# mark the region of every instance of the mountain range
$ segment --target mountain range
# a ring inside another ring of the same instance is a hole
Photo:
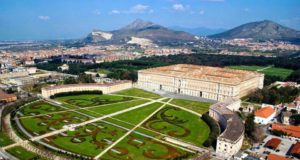
[[[209,36],[211,38],[233,39],[236,38],[250,38],[260,40],[273,40],[294,41],[299,41],[300,43],[300,32],[290,28],[281,25],[272,21],[266,20],[262,21],[254,22],[244,24],[224,32],[217,34]]]
[[[170,28],[177,31],[182,31],[198,36],[205,36],[221,33],[227,30],[228,29],[220,28],[215,28],[199,27],[191,28],[179,26],[172,26],[168,27]]]
[[[110,31],[106,31],[96,30],[90,33],[84,40],[86,42],[97,43],[101,42],[110,43],[132,43],[153,44],[175,42],[187,42],[196,41],[200,38],[194,35],[197,35],[196,30],[190,30],[182,28],[177,27],[177,30],[174,26],[172,29],[147,21],[145,21],[138,19],[131,23],[117,30]],[[300,42],[300,32],[293,29],[289,28],[268,20],[253,22],[245,24],[223,32],[221,28],[218,32],[222,32],[222,33],[210,35],[207,37],[214,39],[223,39],[246,38],[250,38],[258,40],[280,40],[294,42]],[[176,31],[178,30],[185,30],[183,31]],[[211,31],[215,33],[218,31]],[[203,28],[202,30],[202,36],[203,34]]]
[[[89,42],[98,42],[109,41],[113,42],[120,43],[128,42],[134,38],[138,38],[144,40],[148,40],[155,43],[166,42],[176,42],[180,41],[182,42],[193,41],[197,40],[195,36],[189,33],[181,31],[175,31],[157,24],[147,21],[145,21],[138,19],[124,27],[117,30],[106,32],[99,30],[94,31],[89,34],[85,40]]]

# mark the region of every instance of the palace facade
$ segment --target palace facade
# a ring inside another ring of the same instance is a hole
[[[153,68],[138,71],[138,87],[143,89],[155,91],[155,90],[159,90],[181,94],[200,97],[213,100],[220,101],[226,100],[228,98],[238,98],[242,97],[259,88],[263,88],[264,74],[256,72],[248,71],[236,70],[225,68],[202,66],[196,65],[180,64],[168,66]]]

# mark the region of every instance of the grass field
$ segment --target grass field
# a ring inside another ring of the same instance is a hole
[[[134,89],[130,89],[118,92],[116,94],[122,95],[133,96],[141,97],[146,98],[152,98],[154,99],[161,98],[161,96],[157,94],[149,92],[139,89],[133,88]]]
[[[66,125],[81,123],[91,119],[100,117],[147,103],[150,103],[136,109],[125,112],[121,114],[78,127],[73,131],[67,131],[50,136],[42,139],[43,142],[58,148],[74,153],[93,158],[99,154],[142,121],[148,120],[127,136],[105,153],[101,159],[171,159],[192,156],[192,152],[183,150],[178,146],[173,146],[166,143],[161,143],[165,136],[172,137],[178,140],[196,145],[201,146],[208,137],[210,130],[208,126],[199,116],[178,108],[163,104],[171,99],[165,99],[159,102],[150,99],[156,99],[163,98],[156,94],[138,89],[131,89],[119,92],[114,95],[81,95],[61,97],[54,99],[62,104],[53,106],[45,101],[39,101],[25,106],[21,108],[17,117],[24,129],[33,136],[37,136],[52,132],[56,130],[61,129]],[[209,103],[175,99],[170,102],[174,104],[187,108],[202,114],[208,110]],[[148,119],[145,119],[163,105],[164,107]],[[62,108],[67,107],[67,109]]]
[[[264,75],[273,76],[277,76],[283,78],[285,78],[289,76],[293,71],[293,70],[283,68],[279,68],[271,66],[249,66],[242,65],[238,66],[227,66],[228,68],[242,70],[256,71],[266,74]]]
[[[15,157],[21,160],[44,160],[41,158],[36,154],[32,152],[28,151],[22,147],[18,146],[11,148],[7,150],[6,151]]]
[[[187,156],[192,156],[192,154],[183,150],[169,146],[170,145],[163,144],[157,141],[142,136],[137,134],[132,134],[127,137],[127,138],[123,140],[119,143],[112,149],[103,156],[103,159],[112,160],[110,159],[117,160],[124,159],[128,160],[133,159],[141,160],[156,159],[174,159],[176,158],[181,159],[178,157]]]
[[[22,108],[20,111],[22,114],[21,116],[33,116],[42,114],[46,114],[48,113],[62,111],[66,109],[63,109],[63,108],[52,105],[43,101],[38,101],[27,105],[27,106]]]
[[[7,135],[1,132],[0,133],[0,147],[6,146],[12,144],[13,142]]]
[[[195,101],[179,99],[174,99],[169,103],[173,104],[189,109],[198,113],[203,114],[207,112],[208,111],[211,104],[212,103],[204,102]]]
[[[167,106],[161,110],[143,125],[145,127],[178,139],[192,143],[196,145],[201,146],[208,137],[210,132],[210,129],[208,125],[199,117],[198,116],[177,108],[169,106]]]
[[[107,104],[115,103],[119,102],[123,102],[131,100],[135,99],[134,98],[128,97],[119,96],[103,95],[79,95],[75,96],[69,96],[56,98],[56,100],[72,105],[79,107],[88,107],[100,105]]]

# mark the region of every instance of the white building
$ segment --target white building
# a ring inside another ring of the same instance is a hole
[[[271,106],[263,106],[263,107],[255,112],[255,117],[254,122],[258,124],[262,124],[264,125],[269,124],[276,115],[276,113],[275,109]]]
[[[223,101],[229,98],[239,98],[244,96],[255,90],[263,87],[264,75],[260,73],[256,72],[236,70],[225,68],[214,67],[194,65],[184,64],[178,64],[174,65],[147,69],[138,71],[138,87],[143,89],[150,90],[160,90],[174,93],[200,97],[214,100],[219,101]]]
[[[69,65],[65,64],[63,64],[63,65],[58,67],[58,70],[59,68],[62,72],[63,71],[69,70]]]
[[[49,98],[49,97],[58,93],[68,92],[83,91],[102,91],[104,95],[105,94],[127,89],[132,88],[132,82],[130,81],[125,80],[123,81],[116,81],[111,83],[103,84],[94,83],[84,84],[73,84],[61,85],[53,86],[42,88],[42,96],[45,98]]]
[[[235,101],[231,99],[232,100],[225,100],[227,101],[217,103],[211,106],[209,110],[209,115],[213,118],[218,122],[220,126],[221,132],[220,136],[217,139],[216,153],[220,156],[227,158],[231,157],[240,151],[243,142],[244,136],[244,129],[245,131],[244,125],[242,121],[239,117],[233,110],[239,109],[240,105],[240,99]]]
[[[35,74],[37,70],[37,68],[35,67],[30,67],[26,69],[29,74]]]
[[[289,125],[290,123],[290,117],[292,116],[292,112],[286,111],[287,112],[282,112],[281,120],[283,124]]]

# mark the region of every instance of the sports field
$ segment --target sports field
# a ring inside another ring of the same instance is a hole
[[[241,65],[239,66],[227,66],[228,68],[242,70],[256,71],[266,74],[264,75],[272,76],[276,76],[284,78],[286,78],[294,71],[290,69],[280,68],[279,68],[272,66],[251,66]]]
[[[40,100],[23,106],[17,113],[16,121],[19,131],[23,132],[32,139],[37,138],[46,134],[50,135],[39,139],[43,142],[60,150],[66,151],[92,158],[109,159],[172,159],[186,157],[191,158],[195,156],[195,151],[177,144],[166,141],[166,137],[174,139],[181,142],[201,147],[204,142],[208,137],[210,132],[209,126],[198,115],[207,112],[210,104],[202,102],[166,98],[159,95],[138,89],[130,89],[116,93],[105,95],[81,95],[60,97],[50,101]],[[67,128],[76,124],[75,128]],[[179,107],[185,107],[188,110],[184,110]],[[200,114],[194,114],[195,111]]]

